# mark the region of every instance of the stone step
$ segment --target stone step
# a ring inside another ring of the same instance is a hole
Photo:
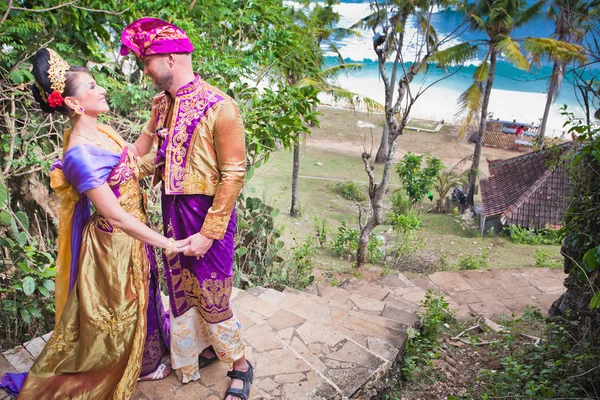
[[[253,288],[249,293],[241,292],[237,294],[233,302],[237,314],[249,319],[240,322],[251,327],[244,332],[244,337],[253,350],[253,356],[257,363],[257,371],[266,363],[259,364],[261,359],[256,354],[256,350],[266,351],[283,346],[310,366],[313,371],[323,378],[325,382],[314,381],[318,386],[314,391],[294,392],[294,398],[304,398],[305,393],[310,393],[310,398],[326,398],[331,395],[325,383],[329,383],[339,397],[353,397],[371,381],[387,371],[389,362],[331,327],[320,322],[315,322],[297,314],[295,307],[288,307],[290,303],[285,301],[290,296],[273,290],[261,288]],[[256,386],[270,394],[277,397],[286,392],[278,389],[266,391],[274,386],[271,382],[277,380],[272,376],[264,376],[269,379],[267,387],[260,381]],[[287,362],[291,359],[290,354],[277,362]],[[272,374],[268,365],[261,373]],[[299,296],[296,298],[308,303],[304,297]],[[262,295],[272,302],[259,297]],[[327,307],[320,303],[318,307]]]
[[[274,305],[292,312],[304,318],[317,325],[330,327],[373,352],[390,363],[394,362],[404,344],[407,325],[384,317],[368,314],[358,311],[352,310],[349,305],[342,305],[329,301],[326,305],[315,295],[287,288],[282,292],[278,292],[272,289],[254,288],[247,292]]]
[[[409,326],[416,326],[418,319],[416,312],[419,307],[419,302],[424,298],[426,291],[415,285],[401,274],[395,275],[390,274],[376,281],[368,282],[358,282],[347,284],[342,287],[336,287],[320,285],[313,287],[311,293],[315,293],[320,297],[342,306],[350,307],[355,311],[384,317]]]

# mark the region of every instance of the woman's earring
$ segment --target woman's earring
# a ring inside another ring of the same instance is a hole
[[[80,106],[76,108],[75,111],[76,114],[81,115],[84,113],[84,108],[81,106]]]

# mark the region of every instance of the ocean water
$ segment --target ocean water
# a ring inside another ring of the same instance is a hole
[[[497,66],[494,84],[489,109],[494,118],[538,124],[543,114],[549,77],[553,66],[547,61],[540,66],[530,71],[519,70],[500,57]],[[410,86],[413,93],[444,77],[451,76],[439,82],[423,93],[411,111],[413,117],[458,122],[463,116],[457,116],[459,95],[473,82],[472,75],[485,54],[483,47],[478,58],[459,68],[452,68],[446,71],[439,68],[430,68],[427,74],[419,74]],[[340,74],[335,82],[340,86],[380,102],[384,100],[383,84],[380,78],[375,54],[372,48],[373,31],[363,30],[360,37],[345,38],[335,43],[346,62],[362,63],[363,67],[359,71]],[[583,116],[583,110],[579,104],[568,74],[563,82],[560,94],[553,104],[549,118],[547,134],[558,137],[566,129],[562,127],[566,118],[560,114],[560,108],[565,104],[578,116]],[[336,7],[341,16],[339,26],[347,28],[369,13],[369,2],[361,0],[342,0]],[[455,30],[465,18],[463,14],[453,10],[440,10],[433,14],[432,22],[437,31],[439,37],[445,37]],[[513,38],[523,38],[531,36],[550,37],[554,28],[551,21],[539,17],[525,26],[514,31]],[[405,37],[404,59],[407,63],[414,59],[416,34],[414,21],[408,20]],[[450,46],[463,42],[482,38],[481,34],[463,30],[445,45]],[[334,65],[338,63],[335,53],[326,52],[326,65]],[[323,102],[334,102],[325,96]]]

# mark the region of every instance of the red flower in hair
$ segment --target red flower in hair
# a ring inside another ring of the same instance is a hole
[[[49,94],[47,98],[49,106],[53,108],[59,107],[63,105],[64,100],[61,94],[61,93],[56,90],[53,91],[53,92]]]

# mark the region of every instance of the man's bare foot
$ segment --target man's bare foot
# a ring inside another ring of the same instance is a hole
[[[163,379],[169,376],[172,371],[172,367],[163,363],[161,363],[158,368],[154,371],[146,375],[142,376],[141,375],[138,379],[139,382],[146,381],[154,381]]]
[[[200,355],[206,359],[212,359],[216,357],[216,355],[211,346],[207,348],[206,347]]]

